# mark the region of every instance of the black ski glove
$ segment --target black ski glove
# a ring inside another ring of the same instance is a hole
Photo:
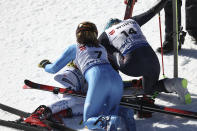
[[[52,64],[51,63],[50,61],[45,59],[46,60],[42,60],[38,65],[38,67],[42,68],[46,68],[44,67],[48,64]]]

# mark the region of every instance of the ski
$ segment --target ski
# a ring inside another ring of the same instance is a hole
[[[26,89],[35,88],[39,90],[45,90],[53,92],[54,94],[63,93],[69,92],[70,93],[74,92],[76,94],[81,94],[81,92],[77,92],[68,88],[61,88],[57,87],[57,88],[54,86],[45,85],[39,84],[39,87],[38,84],[33,82],[29,80],[24,80],[24,82],[25,84],[23,88]],[[141,85],[142,87],[142,78],[138,79],[135,79],[124,81],[123,82],[124,89],[133,89],[137,90],[135,89],[140,87]]]
[[[28,123],[24,123],[17,121],[11,121],[1,120],[0,118],[0,125],[3,126],[16,129],[27,131],[47,131],[47,129],[45,128],[32,126],[27,124]]]
[[[83,94],[80,92],[75,91],[68,88],[62,88],[48,85],[40,84],[33,82],[29,80],[24,80],[25,86],[24,84],[23,89],[32,89],[43,90],[47,91],[52,92],[55,94],[61,93],[59,94],[65,94],[69,95],[72,94],[73,96],[77,96],[85,98],[86,96],[86,94]],[[139,87],[136,88],[136,86],[138,86],[142,85],[142,79],[136,80],[138,79],[132,79],[134,80],[124,81],[123,80],[124,89],[127,90],[132,89],[134,93],[138,92],[139,88],[138,90]],[[139,95],[141,94],[137,94],[135,95]]]
[[[124,106],[128,108],[132,108],[135,110],[139,111],[152,112],[152,113],[157,112],[166,114],[173,115],[177,116],[190,118],[197,119],[197,112],[193,112],[191,111],[174,108],[157,105],[154,104],[154,100],[151,98],[148,99],[148,101],[152,101],[147,103],[147,101],[143,99],[145,97],[139,97],[133,96],[131,97],[127,96],[123,96],[121,101],[120,104],[120,105]],[[29,80],[25,80],[24,83],[25,83],[25,87],[28,88],[43,90],[53,92],[54,88],[56,90],[55,92],[60,91],[57,93],[61,93],[64,94],[63,90],[62,92],[61,90],[65,89],[63,88],[51,86],[46,85],[33,82]],[[80,97],[85,98],[85,95],[83,94],[78,94],[80,93],[75,94],[74,92],[70,93],[67,91],[66,90],[65,94]],[[51,87],[48,89],[46,88]]]
[[[57,93],[64,94],[68,94],[68,95],[72,94],[73,96],[77,96],[85,98],[86,96],[86,94],[83,94],[80,92],[75,91],[68,88],[62,88],[48,85],[40,84],[33,82],[29,80],[24,80],[25,86],[24,84],[23,89],[34,89],[43,90],[47,91],[52,92],[55,94],[59,94]]]
[[[14,121],[12,121],[0,120],[0,125],[10,127],[17,129],[32,131],[30,130],[35,131],[44,130],[48,130],[45,128],[37,126],[36,127],[34,126],[30,126],[32,125],[23,122],[24,118],[25,118],[29,117],[31,113],[25,112],[21,110],[5,105],[1,103],[0,104],[0,109],[1,109],[12,114],[14,114],[21,117],[19,118],[21,119]],[[67,127],[61,124],[52,122],[47,120],[43,120],[43,122],[47,124],[50,127],[54,129],[60,130],[63,131],[74,131],[76,130]]]
[[[124,20],[129,19],[132,15],[134,5],[136,1],[137,0],[124,0],[125,5],[126,3],[126,8],[125,13]]]
[[[174,108],[162,106],[154,104],[154,102],[148,102],[146,101],[148,100],[144,100],[143,97],[137,97],[133,99],[131,98],[124,98],[123,96],[121,103],[121,105],[129,108],[131,107],[136,110],[139,111],[144,112],[142,111],[148,112],[152,112],[152,113],[156,112],[172,115],[183,117],[195,119],[197,119],[197,112],[196,112],[185,110]],[[150,100],[147,101],[152,101],[154,99],[147,98]]]
[[[28,113],[18,109],[5,105],[1,103],[0,104],[0,109],[1,109],[12,114],[14,114],[21,117],[21,118],[25,117],[23,118],[29,117],[31,113]]]

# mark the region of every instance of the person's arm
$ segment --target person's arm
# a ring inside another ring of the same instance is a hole
[[[61,57],[54,62],[55,63],[48,64],[46,65],[44,69],[45,69],[46,72],[54,74],[56,73],[64,67],[71,61],[75,59],[76,55],[76,50],[77,46],[76,48],[77,45],[75,44],[73,45],[71,45],[65,49],[65,50]]]
[[[152,8],[145,12],[133,17],[130,18],[133,19],[141,26],[145,24],[146,23],[158,13],[162,10],[160,9],[163,9],[167,3],[168,2],[172,0],[158,0],[157,2]]]
[[[100,44],[104,46],[106,49],[108,53],[113,54],[115,52],[120,52],[112,45],[111,45],[107,35],[106,32],[103,32],[99,37],[98,39]]]
[[[107,51],[108,55],[108,60],[109,58],[110,63],[115,70],[118,70],[117,60],[116,59],[116,55],[122,56],[122,54],[112,45],[111,45],[106,33],[107,32],[103,32],[99,37],[98,39],[101,45],[103,45]]]

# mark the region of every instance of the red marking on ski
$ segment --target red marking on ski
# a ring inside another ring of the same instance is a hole
[[[26,85],[25,86],[24,84],[23,89],[30,89],[32,88]]]

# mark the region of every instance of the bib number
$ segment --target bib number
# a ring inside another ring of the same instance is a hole
[[[131,34],[137,34],[137,32],[132,28],[130,28],[128,32],[124,31],[121,32],[121,34],[125,35],[127,37]]]

